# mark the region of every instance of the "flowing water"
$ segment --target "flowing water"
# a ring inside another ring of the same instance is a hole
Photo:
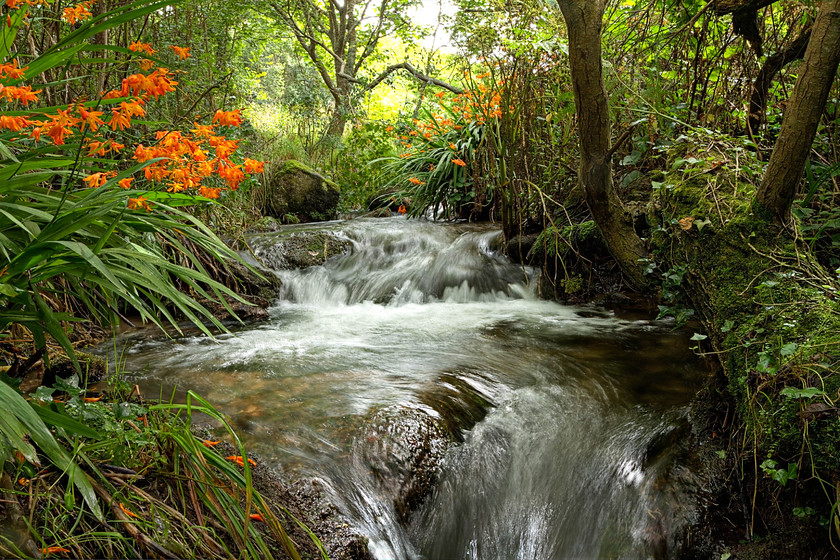
[[[134,334],[124,358],[146,393],[196,391],[224,411],[264,460],[283,470],[323,479],[346,516],[369,537],[372,554],[378,559],[480,559],[642,558],[670,556],[673,538],[692,517],[695,481],[677,444],[686,430],[689,403],[704,372],[690,352],[686,333],[675,333],[669,324],[590,307],[572,307],[538,299],[533,292],[535,271],[510,263],[499,252],[500,233],[486,226],[437,224],[395,218],[331,223],[327,227],[352,241],[353,251],[303,271],[278,271],[284,285],[266,323],[250,325],[213,341],[200,336],[170,340]],[[360,436],[374,413],[402,407],[437,414],[428,405],[430,395],[454,389],[463,388],[489,406],[461,442],[448,448],[434,492],[402,523],[391,499],[360,458],[368,439]],[[256,255],[268,255],[285,233],[257,236],[253,241]]]

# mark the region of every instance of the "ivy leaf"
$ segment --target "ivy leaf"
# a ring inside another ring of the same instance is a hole
[[[720,330],[722,333],[726,333],[730,331],[734,325],[734,322],[731,320],[726,320]]]
[[[711,224],[711,220],[701,219],[695,219],[693,224],[697,227],[698,231],[702,231],[703,228],[708,225]]]
[[[704,340],[708,338],[708,337],[709,336],[698,333],[694,333],[690,340],[695,341],[700,341]]]
[[[803,388],[805,389],[790,387],[785,387],[780,392],[780,394],[792,399],[797,398],[812,398],[816,396],[820,396],[827,394],[823,390],[813,387]]]
[[[793,342],[781,346],[780,353],[783,356],[789,356],[796,352],[797,344]]]
[[[53,394],[55,390],[54,388],[50,388],[43,386],[39,386],[33,395],[33,398],[38,401],[42,402],[53,403]]]

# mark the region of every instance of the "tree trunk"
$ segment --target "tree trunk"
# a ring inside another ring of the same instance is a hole
[[[601,32],[605,0],[560,0],[559,5],[568,29],[570,66],[579,129],[581,158],[579,175],[589,209],[610,250],[630,284],[637,289],[642,289],[648,284],[639,261],[648,257],[648,253],[634,229],[631,218],[625,210],[614,188],[611,163],[609,107],[602,75]]]
[[[765,117],[768,93],[774,79],[780,70],[795,60],[803,58],[810,38],[811,29],[809,25],[787,48],[768,57],[757,75],[752,87],[749,108],[749,132],[753,135],[757,135]]]
[[[799,185],[820,118],[823,112],[840,60],[840,0],[822,0],[813,28],[802,67],[786,109],[782,126],[763,180],[755,197],[757,205],[769,211],[777,223],[785,223],[789,220],[791,206]]]

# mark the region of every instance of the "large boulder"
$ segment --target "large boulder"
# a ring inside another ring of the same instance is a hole
[[[339,191],[337,185],[296,160],[287,160],[280,167],[270,170],[267,174],[262,214],[284,220],[290,215],[296,216],[299,220],[307,222],[328,220],[336,218]]]

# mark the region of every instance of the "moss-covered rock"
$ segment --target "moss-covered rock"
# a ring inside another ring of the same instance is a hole
[[[288,160],[278,168],[269,169],[266,175],[264,198],[261,210],[264,215],[290,222],[291,215],[305,222],[329,220],[336,218],[339,193],[337,185],[298,161]]]
[[[271,244],[256,249],[256,253],[269,269],[279,270],[306,268],[312,266],[322,265],[330,257],[344,253],[350,250],[352,243],[347,239],[339,237],[327,231],[300,231],[280,238]]]

